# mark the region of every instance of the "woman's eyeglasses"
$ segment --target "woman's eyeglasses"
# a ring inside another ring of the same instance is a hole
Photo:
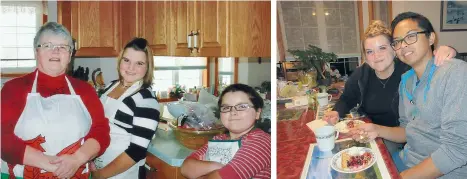
[[[223,113],[227,113],[232,111],[232,108],[235,108],[236,111],[244,111],[250,108],[252,108],[255,106],[248,104],[237,104],[239,105],[231,106],[221,106],[220,108],[220,112]]]
[[[71,46],[67,45],[59,44],[60,45],[55,45],[50,42],[46,43],[44,43],[37,46],[38,47],[39,47],[46,50],[51,51],[55,50],[55,48],[58,48],[59,52],[65,53],[66,52],[70,53],[72,49]]]
[[[400,49],[402,46],[402,42],[404,42],[408,45],[410,45],[416,43],[418,39],[418,34],[425,34],[429,32],[427,31],[420,31],[422,32],[417,32],[411,33],[405,36],[403,39],[395,40],[391,43],[391,46],[395,51]]]

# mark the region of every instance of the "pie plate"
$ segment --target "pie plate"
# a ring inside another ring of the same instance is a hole
[[[355,173],[363,171],[369,168],[376,163],[376,156],[374,152],[369,148],[361,147],[353,147],[341,151],[333,156],[331,160],[331,168],[332,168],[338,172],[345,173]],[[371,160],[366,164],[360,166],[356,168],[342,168],[342,156],[345,152],[351,156],[362,155],[366,152],[369,152],[371,155]]]

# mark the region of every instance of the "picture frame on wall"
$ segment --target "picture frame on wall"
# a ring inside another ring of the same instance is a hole
[[[440,31],[467,31],[467,1],[466,1],[447,0],[449,1],[441,1],[441,14]]]

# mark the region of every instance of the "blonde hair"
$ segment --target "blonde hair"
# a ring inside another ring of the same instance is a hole
[[[123,58],[123,56],[125,52],[128,48],[131,48],[137,51],[140,51],[145,53],[146,57],[147,71],[144,77],[143,78],[143,83],[142,88],[150,88],[153,82],[153,78],[154,64],[152,52],[146,39],[142,38],[134,38],[134,39],[127,43],[123,50],[120,53],[117,59],[118,59],[117,65],[117,69],[119,76],[119,80],[122,81],[123,79],[122,75],[120,73],[120,64]]]
[[[392,37],[390,29],[386,27],[382,21],[380,20],[374,20],[367,28],[364,33],[363,36],[361,44],[362,48],[362,53],[365,54],[365,45],[364,47],[365,42],[367,39],[382,35],[383,36],[390,42],[391,42]]]

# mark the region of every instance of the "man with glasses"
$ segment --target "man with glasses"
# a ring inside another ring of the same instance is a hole
[[[400,143],[406,143],[403,150],[399,155],[406,169],[401,173],[402,178],[467,178],[467,130],[467,107],[467,80],[467,63],[457,59],[447,61],[444,65],[437,67],[434,64],[433,48],[436,37],[433,26],[427,18],[419,14],[411,12],[400,13],[391,23],[393,39],[391,45],[400,60],[413,68],[404,74],[401,79],[399,90],[399,115],[400,127],[375,127],[366,131],[382,138]]]
[[[405,164],[409,169],[400,174],[405,178],[467,178],[467,131],[467,110],[466,106],[467,102],[467,63],[458,59],[454,59],[439,67],[434,66],[433,47],[436,37],[433,27],[427,18],[419,14],[411,12],[407,12],[398,15],[391,24],[393,37],[392,46],[401,60],[413,68],[402,76],[400,87],[400,100],[399,105],[400,125],[404,130],[397,134],[392,134],[392,138],[407,143],[401,156]]]

